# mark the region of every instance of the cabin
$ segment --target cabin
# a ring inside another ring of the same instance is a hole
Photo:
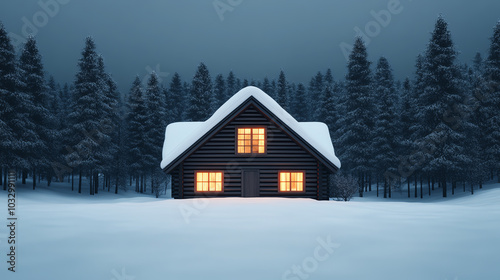
[[[164,172],[171,175],[172,197],[177,199],[207,197],[269,197],[310,198],[320,200],[329,200],[329,179],[340,167],[340,161],[335,155],[328,128],[324,123],[314,122],[298,122],[271,97],[256,87],[246,87],[237,93],[225,103],[205,122],[185,122],[173,123],[167,126],[163,150],[161,166]]]

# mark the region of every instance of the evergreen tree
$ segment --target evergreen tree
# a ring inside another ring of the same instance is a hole
[[[48,92],[49,102],[48,109],[52,118],[50,129],[52,132],[48,145],[48,149],[49,153],[47,159],[50,159],[50,165],[46,168],[47,174],[47,178],[57,177],[55,178],[60,182],[63,180],[64,172],[60,174],[56,173],[53,167],[55,164],[64,162],[61,156],[62,145],[63,141],[62,136],[63,126],[61,122],[61,102],[59,93],[60,91],[60,87],[54,79],[51,75],[47,83],[48,88]]]
[[[148,81],[146,91],[146,98],[147,116],[145,128],[146,128],[145,137],[144,158],[147,170],[147,174],[151,176],[151,182],[152,192],[156,193],[158,198],[158,191],[160,187],[160,181],[162,174],[159,166],[162,156],[162,150],[165,133],[166,122],[165,121],[165,102],[164,95],[160,86],[157,74],[153,72]]]
[[[306,121],[309,115],[307,103],[307,97],[306,90],[305,86],[301,83],[299,83],[293,99],[291,103],[291,107],[292,109],[293,115],[297,121],[302,121],[300,122]]]
[[[185,110],[186,106],[185,93],[179,73],[174,73],[174,74],[170,83],[168,92],[169,96],[169,102],[168,100],[169,106],[166,108],[171,112],[172,118],[169,118],[170,122],[177,122],[183,119],[182,115]]]
[[[36,135],[34,139],[32,139],[33,143],[32,150],[28,152],[31,165],[31,170],[35,179],[37,172],[43,173],[47,178],[49,186],[53,175],[49,168],[50,165],[54,159],[53,154],[54,143],[59,137],[59,133],[55,128],[56,119],[49,109],[50,103],[52,99],[48,88],[45,81],[42,60],[41,56],[36,45],[36,40],[30,36],[27,40],[20,57],[20,75],[22,82],[22,86],[21,91],[30,96],[31,104],[29,111],[29,123],[33,124],[33,129]],[[37,185],[34,178],[33,183],[33,189]]]
[[[103,152],[99,156],[99,165],[104,175],[105,184],[109,184],[111,176],[117,177],[118,172],[116,159],[119,157],[119,124],[120,126],[119,111],[120,94],[115,82],[112,78],[110,74],[106,73],[103,58],[99,54],[98,59],[98,67],[101,79],[101,86],[103,93],[102,101],[103,113],[101,120],[100,128],[105,136],[100,140],[100,145],[103,149]],[[96,193],[98,192],[98,177],[97,175],[95,187]]]
[[[237,91],[236,83],[236,79],[234,74],[231,70],[227,77],[226,82],[226,100],[232,97]]]
[[[376,67],[374,79],[374,86],[375,100],[377,107],[377,112],[375,122],[373,143],[372,143],[375,154],[373,166],[377,166],[377,178],[386,176],[386,172],[396,173],[397,158],[396,153],[398,149],[398,145],[396,137],[398,130],[397,102],[396,98],[394,81],[391,67],[385,57],[381,57]],[[384,181],[384,197],[387,197],[387,192],[392,187],[386,178]]]
[[[327,83],[324,88],[323,93],[321,96],[324,99],[320,101],[321,103],[318,116],[319,117],[318,121],[324,122],[328,126],[330,133],[330,137],[334,137],[333,136],[336,130],[336,123],[338,116],[335,97],[335,86],[332,80],[332,83]]]
[[[478,52],[477,52],[474,58],[473,63],[474,71],[479,74],[484,74],[484,62],[482,57],[480,53]]]
[[[18,101],[16,92],[20,82],[18,78],[16,60],[14,49],[2,23],[0,21],[0,135],[3,135],[0,138],[0,162],[6,173],[8,168],[13,168],[17,167],[14,162],[15,154],[14,149],[18,150],[22,147],[18,147],[19,142],[17,140],[12,122],[16,119],[19,112],[15,112],[15,105]],[[6,184],[4,184],[4,191],[6,188]]]
[[[187,109],[187,119],[190,121],[204,121],[210,117],[211,111],[210,101],[213,93],[212,90],[212,83],[209,72],[207,68],[204,63],[201,63],[192,81],[191,90],[189,98],[189,106]]]
[[[71,107],[71,113],[67,116],[71,125],[66,133],[68,142],[66,160],[72,167],[78,167],[80,175],[79,188],[79,192],[81,192],[81,179],[84,172],[90,176],[90,194],[93,195],[95,191],[95,177],[102,168],[102,160],[107,152],[105,147],[100,144],[109,141],[109,137],[101,125],[102,118],[108,115],[109,105],[105,101],[104,83],[100,66],[99,57],[96,51],[95,43],[91,37],[87,37],[78,66],[79,70],[76,76],[73,93],[73,103]]]
[[[464,105],[464,94],[459,85],[458,69],[454,63],[456,57],[456,53],[446,21],[440,16],[437,21],[425,54],[423,77],[424,89],[419,98],[419,110],[416,116],[424,126],[420,134],[424,136],[418,146],[429,145],[434,146],[434,152],[426,154],[431,159],[423,170],[431,173],[438,178],[443,188],[443,196],[447,197],[447,181],[452,179],[453,185],[465,159],[464,154],[465,136],[463,130],[467,125],[467,119],[460,116],[460,112],[465,112]]]
[[[498,179],[500,182],[500,114],[499,110],[500,106],[500,21],[495,25],[488,56],[486,63],[485,76],[487,90],[482,105],[482,115],[487,117],[486,122],[482,126],[482,138],[485,143],[486,150],[485,153],[488,157],[485,160],[489,169],[493,172],[497,173]]]
[[[271,84],[268,78],[266,76],[263,81],[262,88],[263,91],[267,94],[271,96],[273,96]]]
[[[324,80],[327,85],[333,85],[334,81],[332,72],[330,68],[328,68],[324,76]]]
[[[226,100],[226,94],[227,92],[224,77],[220,74],[218,74],[215,79],[214,92],[213,96],[212,109],[212,113],[216,111]]]
[[[345,101],[344,108],[346,112],[342,119],[339,119],[339,155],[343,163],[343,168],[347,169],[354,175],[358,177],[360,185],[360,195],[362,195],[365,180],[371,171],[370,160],[373,157],[373,153],[371,144],[374,124],[373,125],[374,103],[371,94],[371,78],[370,63],[367,58],[366,48],[361,38],[357,36],[348,63],[348,73],[346,77],[346,92],[347,96]]]
[[[146,170],[146,162],[145,158],[146,150],[146,124],[148,120],[148,108],[146,103],[144,91],[141,86],[141,80],[137,77],[136,77],[131,87],[128,101],[127,124],[128,148],[128,165],[132,175],[136,180],[136,191],[139,192],[139,182]]]
[[[277,86],[277,100],[276,100],[286,111],[288,106],[287,83],[286,78],[284,73],[281,69],[279,76]]]
[[[318,72],[311,80],[309,84],[309,110],[310,114],[307,119],[308,120],[319,120],[320,118],[320,114],[319,110],[320,100],[323,100],[322,96],[324,87],[324,80],[322,72]]]

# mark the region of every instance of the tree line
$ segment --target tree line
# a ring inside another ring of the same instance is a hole
[[[330,68],[313,76],[307,85],[288,81],[282,69],[276,79],[248,80],[238,78],[231,70],[227,76],[219,74],[212,78],[206,65],[201,63],[189,84],[178,73],[173,74],[168,84],[162,84],[157,74],[152,72],[144,84],[136,76],[127,94],[120,93],[112,75],[106,72],[104,61],[91,37],[86,38],[74,82],[62,86],[45,73],[35,39],[29,37],[18,58],[4,28],[0,23],[0,148],[4,190],[8,169],[15,169],[24,183],[28,176],[33,177],[33,189],[42,178],[50,185],[52,180],[69,180],[74,191],[82,192],[82,178],[88,178],[90,194],[98,193],[101,185],[106,191],[132,188],[141,193],[150,192],[158,195],[165,189],[168,179],[159,168],[165,128],[170,123],[180,121],[204,121],[229,98],[240,89],[250,85],[257,86],[270,95],[299,121],[322,121],[328,125],[334,146],[342,164],[342,172],[356,178],[360,196],[376,184],[378,196],[380,184],[384,197],[391,197],[391,192],[406,185],[410,197],[410,184],[414,185],[415,197],[419,183],[422,197],[424,184],[430,193],[437,186],[446,197],[449,183],[453,194],[459,183],[471,190],[500,173],[500,22],[495,27],[488,56],[484,61],[478,52],[472,66],[456,62],[457,54],[446,21],[439,17],[427,48],[416,60],[414,76],[400,81],[395,80],[389,61],[384,57],[379,58],[373,70],[362,38],[356,38],[348,62],[346,79],[335,80]]]

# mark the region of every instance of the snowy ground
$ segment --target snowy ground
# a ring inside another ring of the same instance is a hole
[[[489,185],[472,196],[464,194],[445,200],[439,199],[439,190],[431,199],[412,199],[405,203],[405,197],[389,200],[374,197],[374,191],[365,198],[357,198],[350,202],[322,202],[305,199],[232,199],[188,200],[157,199],[147,196],[138,196],[132,192],[117,195],[104,193],[92,198],[86,193],[78,196],[56,185],[50,188],[42,187],[35,191],[23,189],[18,182],[17,271],[13,273],[7,270],[7,195],[1,190],[0,207],[1,228],[0,233],[0,279],[50,279],[94,280],[214,279],[417,279],[500,279],[500,184]]]

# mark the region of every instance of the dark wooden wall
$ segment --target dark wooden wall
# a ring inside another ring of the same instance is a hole
[[[260,173],[260,197],[302,197],[318,199],[328,199],[328,175],[330,171],[321,164],[314,157],[295,142],[254,106],[250,106],[237,116],[182,163],[172,172],[172,197],[177,198],[189,198],[205,196],[234,197],[241,197],[241,169],[258,169]],[[267,128],[267,154],[254,156],[241,156],[235,154],[235,135],[237,126],[261,126]],[[215,195],[198,194],[194,192],[194,174],[195,170],[220,170],[224,172],[224,193]],[[305,170],[305,193],[288,193],[278,192],[278,174],[279,170]]]

